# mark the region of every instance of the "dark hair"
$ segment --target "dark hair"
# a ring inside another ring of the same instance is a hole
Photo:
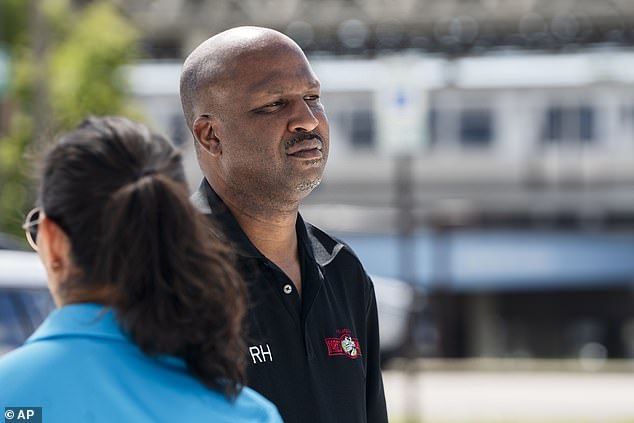
[[[246,306],[246,289],[235,268],[230,250],[210,234],[210,222],[189,203],[181,156],[167,140],[142,125],[120,117],[88,118],[74,130],[62,137],[45,158],[40,194],[40,203],[46,214],[64,230],[71,242],[72,259],[78,272],[62,283],[61,295],[71,298],[103,290],[121,325],[144,352],[153,355],[167,354],[181,357],[192,374],[208,387],[221,390],[230,398],[236,395],[245,381],[245,350],[242,327]]]

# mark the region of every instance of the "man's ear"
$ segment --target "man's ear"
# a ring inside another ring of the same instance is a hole
[[[216,157],[220,156],[222,152],[222,146],[221,141],[217,136],[211,117],[205,115],[201,115],[194,121],[193,128],[193,133],[196,141],[200,146],[203,149],[213,156]]]

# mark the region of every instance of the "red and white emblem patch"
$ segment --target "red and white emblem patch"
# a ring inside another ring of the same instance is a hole
[[[338,338],[325,338],[329,356],[345,356],[352,359],[355,359],[362,355],[359,343],[358,338],[353,338],[349,329],[343,329],[341,330],[337,330]]]

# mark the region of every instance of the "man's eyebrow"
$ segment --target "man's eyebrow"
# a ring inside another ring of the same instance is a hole
[[[251,85],[250,91],[255,92],[259,91],[265,94],[270,95],[283,94],[293,89],[290,85],[279,84],[281,85],[266,87],[270,84],[270,80],[277,78],[282,79],[282,74],[273,75],[259,81]],[[306,89],[314,89],[320,87],[320,82],[316,79],[312,78],[306,82]]]

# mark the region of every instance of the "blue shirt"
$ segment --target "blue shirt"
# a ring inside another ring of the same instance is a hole
[[[282,423],[281,418],[273,405],[263,397],[246,387],[232,403],[222,394],[209,389],[188,373],[182,360],[172,357],[155,358],[144,354],[122,331],[111,310],[96,304],[73,304],[53,311],[24,345],[0,359],[0,412],[6,407],[42,407],[42,422],[47,423],[96,422],[212,422],[216,423],[235,422],[263,422]]]

